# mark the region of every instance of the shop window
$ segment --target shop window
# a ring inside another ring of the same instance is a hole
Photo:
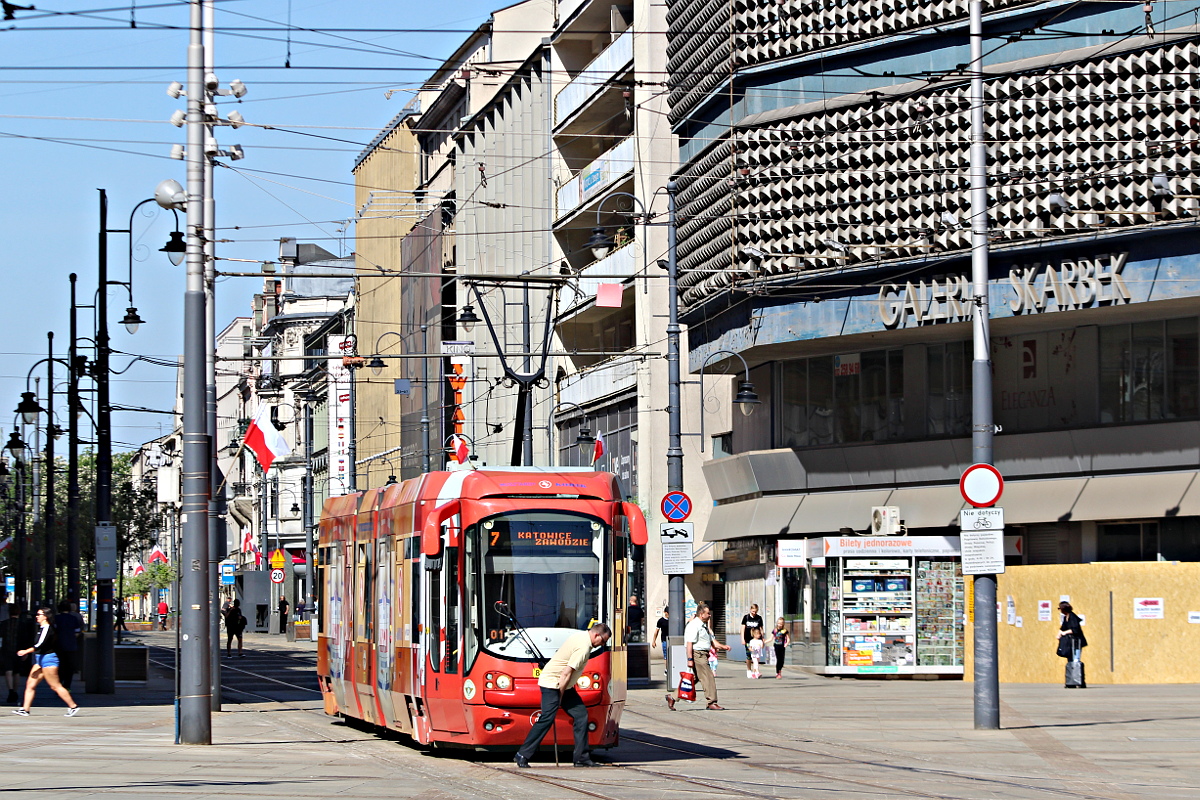
[[[1200,412],[1200,346],[1195,318],[1100,327],[1099,378],[1101,423],[1123,423],[1195,416]]]
[[[780,401],[778,405],[778,446],[797,447],[895,439],[904,435],[903,377],[903,351],[898,349],[845,354],[782,362],[779,373]]]
[[[1159,524],[1155,522],[1131,522],[1133,523],[1103,524],[1099,526],[1097,561],[1154,561],[1159,559]]]
[[[927,404],[927,434],[932,436],[943,435],[964,435],[969,432],[971,419],[971,342],[962,341],[927,346],[928,397]]]

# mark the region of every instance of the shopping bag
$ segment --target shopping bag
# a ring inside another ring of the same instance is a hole
[[[693,673],[681,670],[680,675],[678,695],[680,700],[685,700],[690,702],[694,702],[696,698],[695,681],[695,677]]]
[[[1056,654],[1060,657],[1070,659],[1073,654],[1073,637],[1070,635],[1066,635],[1058,639],[1058,644]]]

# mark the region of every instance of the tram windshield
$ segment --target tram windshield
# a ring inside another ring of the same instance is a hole
[[[587,629],[593,621],[600,619],[602,575],[607,527],[597,519],[583,514],[547,510],[504,514],[481,521],[468,538],[468,557],[475,556],[477,569],[467,574],[476,576],[477,618],[482,620],[481,632],[484,648],[494,654],[519,659],[549,658],[572,633]]]

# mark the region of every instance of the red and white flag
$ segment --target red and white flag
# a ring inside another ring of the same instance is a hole
[[[0,542],[0,552],[2,552],[12,545],[14,540],[13,537],[9,537]]]
[[[276,429],[270,418],[270,407],[263,402],[258,408],[256,415],[246,431],[244,445],[254,453],[263,471],[267,472],[275,459],[287,457],[291,453],[291,449],[280,431]]]
[[[465,438],[457,435],[452,436],[452,445],[454,457],[459,465],[465,464],[469,458],[470,450]]]
[[[255,567],[261,566],[261,554],[254,539],[253,533],[251,529],[246,529],[244,532],[241,547],[241,553],[253,553],[255,558]]]
[[[602,434],[597,432],[595,439],[593,454],[591,463],[594,465],[606,452]]]
[[[158,563],[169,564],[169,559],[163,550],[156,543],[146,561],[151,564]]]
[[[145,569],[143,565],[139,563],[134,567],[133,575],[136,576],[144,573]]]

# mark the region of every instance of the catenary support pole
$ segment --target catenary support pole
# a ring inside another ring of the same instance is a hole
[[[210,488],[224,485],[218,461],[217,434],[217,398],[215,360],[216,320],[215,297],[215,207],[213,179],[214,170],[215,128],[210,121],[217,116],[212,88],[206,87],[205,102],[205,138],[203,219],[204,224],[205,342],[206,426],[210,449]],[[226,540],[222,489],[221,496],[210,496],[208,504],[209,570],[209,614],[211,705],[213,711],[221,711],[221,692],[219,564],[226,552]],[[214,74],[214,0],[203,0],[203,19],[204,75]]]
[[[209,630],[208,525],[209,480],[211,461],[207,431],[205,365],[207,351],[204,268],[204,143],[205,133],[203,100],[205,95],[203,43],[203,10],[201,0],[190,0],[189,44],[187,54],[187,107],[186,200],[187,232],[184,331],[182,537],[180,623],[180,741],[184,744],[211,744],[211,642]]]
[[[429,402],[429,396],[430,386],[429,379],[428,358],[422,358],[422,413],[420,422],[422,435],[423,472],[428,474],[431,470],[431,457]],[[423,323],[420,327],[423,339],[422,352],[428,353],[428,325]]]
[[[983,8],[981,0],[971,0],[969,9],[971,69],[970,90],[970,193],[973,316],[972,407],[972,443],[974,463],[993,464],[992,378],[990,357],[988,263],[989,254],[987,209],[986,138],[984,115],[983,44]],[[976,729],[998,729],[1000,725],[997,639],[996,578],[995,574],[974,576],[974,723]]]
[[[45,470],[45,485],[46,497],[44,517],[44,537],[45,547],[44,570],[44,602],[53,609],[57,608],[58,596],[56,592],[57,570],[56,514],[55,493],[55,437],[56,429],[54,419],[54,332],[48,332],[47,384]]]
[[[684,488],[680,393],[680,329],[678,321],[677,245],[676,213],[675,209],[677,186],[674,180],[667,182],[668,212],[668,319],[667,329],[668,405],[669,436],[667,454],[667,491],[682,491]],[[676,648],[683,646],[684,621],[684,575],[671,575],[668,586],[669,630],[668,688],[681,665],[672,663]]]
[[[96,329],[95,334],[96,356],[96,418],[95,422],[96,452],[95,520],[98,529],[112,524],[111,500],[112,460],[109,353],[109,336],[107,326],[107,193],[101,188],[98,265],[98,290],[96,298]],[[115,690],[113,603],[113,581],[111,576],[101,576],[97,562],[96,598],[96,635],[97,659],[91,681],[87,683],[87,693],[112,694]]]
[[[68,476],[66,529],[67,537],[67,598],[76,605],[80,598],[80,570],[79,505],[80,499],[78,461],[79,430],[78,417],[81,408],[79,394],[80,369],[78,362],[76,304],[76,292],[77,274],[71,273],[69,278],[71,307],[69,324],[68,375]]]
[[[316,641],[316,617],[314,605],[315,599],[314,585],[315,577],[315,531],[314,484],[312,468],[314,420],[312,411],[316,396],[310,389],[304,396],[305,465],[303,495],[306,563],[305,564],[305,606],[312,622],[310,629],[310,640]]]

